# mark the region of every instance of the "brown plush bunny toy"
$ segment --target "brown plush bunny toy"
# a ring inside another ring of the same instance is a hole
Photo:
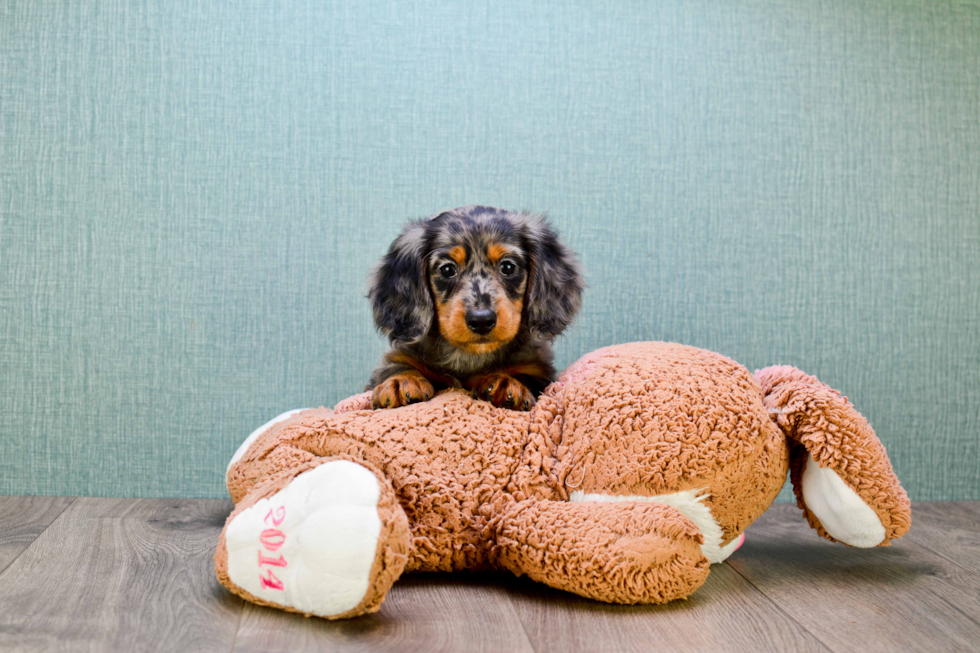
[[[368,394],[353,396],[334,407],[288,412],[255,431],[236,453],[227,471],[228,490],[236,505],[219,540],[214,562],[220,583],[251,602],[331,619],[351,617],[378,610],[389,588],[403,572],[502,569],[596,600],[620,603],[660,603],[688,596],[706,580],[710,564],[722,561],[741,544],[743,531],[774,501],[789,471],[798,502],[809,524],[823,537],[857,547],[885,546],[910,528],[910,505],[881,444],[863,417],[837,392],[792,367],[772,367],[752,373],[723,356],[687,346],[648,342],[608,347],[582,357],[548,387],[530,413],[498,408],[456,389],[443,392],[430,401],[390,410],[371,411]]]

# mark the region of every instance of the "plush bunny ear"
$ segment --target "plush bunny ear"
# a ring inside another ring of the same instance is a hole
[[[372,304],[375,326],[392,342],[413,343],[422,339],[430,329],[433,317],[433,304],[426,282],[425,264],[426,252],[426,221],[416,221],[406,225],[401,233],[391,245],[387,253],[372,271],[370,276],[368,296]]]
[[[525,303],[527,322],[532,332],[547,339],[551,339],[561,334],[574,317],[580,306],[584,284],[575,254],[560,241],[557,234],[543,216],[523,213],[522,218],[526,240],[525,246],[530,258],[530,283]]]

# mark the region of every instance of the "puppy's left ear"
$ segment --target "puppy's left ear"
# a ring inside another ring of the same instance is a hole
[[[423,221],[410,222],[391,245],[388,252],[371,272],[368,296],[371,302],[376,327],[392,342],[415,343],[422,339],[431,327],[433,315],[433,303],[426,283],[425,268],[425,257],[426,227]]]
[[[525,227],[526,248],[530,256],[530,276],[525,305],[528,326],[533,333],[550,340],[560,335],[572,320],[580,307],[582,293],[585,286],[575,254],[560,241],[556,232],[543,216],[524,214],[523,219]]]

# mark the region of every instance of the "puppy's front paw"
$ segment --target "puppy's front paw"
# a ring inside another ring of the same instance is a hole
[[[434,394],[434,389],[431,383],[419,373],[405,372],[388,378],[380,384],[375,387],[372,393],[372,409],[394,408],[431,399]]]
[[[525,411],[529,410],[535,403],[535,397],[524,385],[511,376],[500,374],[491,374],[473,379],[470,384],[476,398],[488,401],[495,406]]]

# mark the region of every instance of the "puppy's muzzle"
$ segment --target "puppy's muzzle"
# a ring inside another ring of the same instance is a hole
[[[497,320],[496,311],[489,309],[475,309],[467,311],[465,318],[466,326],[473,332],[479,335],[486,335],[490,333],[496,325]]]

